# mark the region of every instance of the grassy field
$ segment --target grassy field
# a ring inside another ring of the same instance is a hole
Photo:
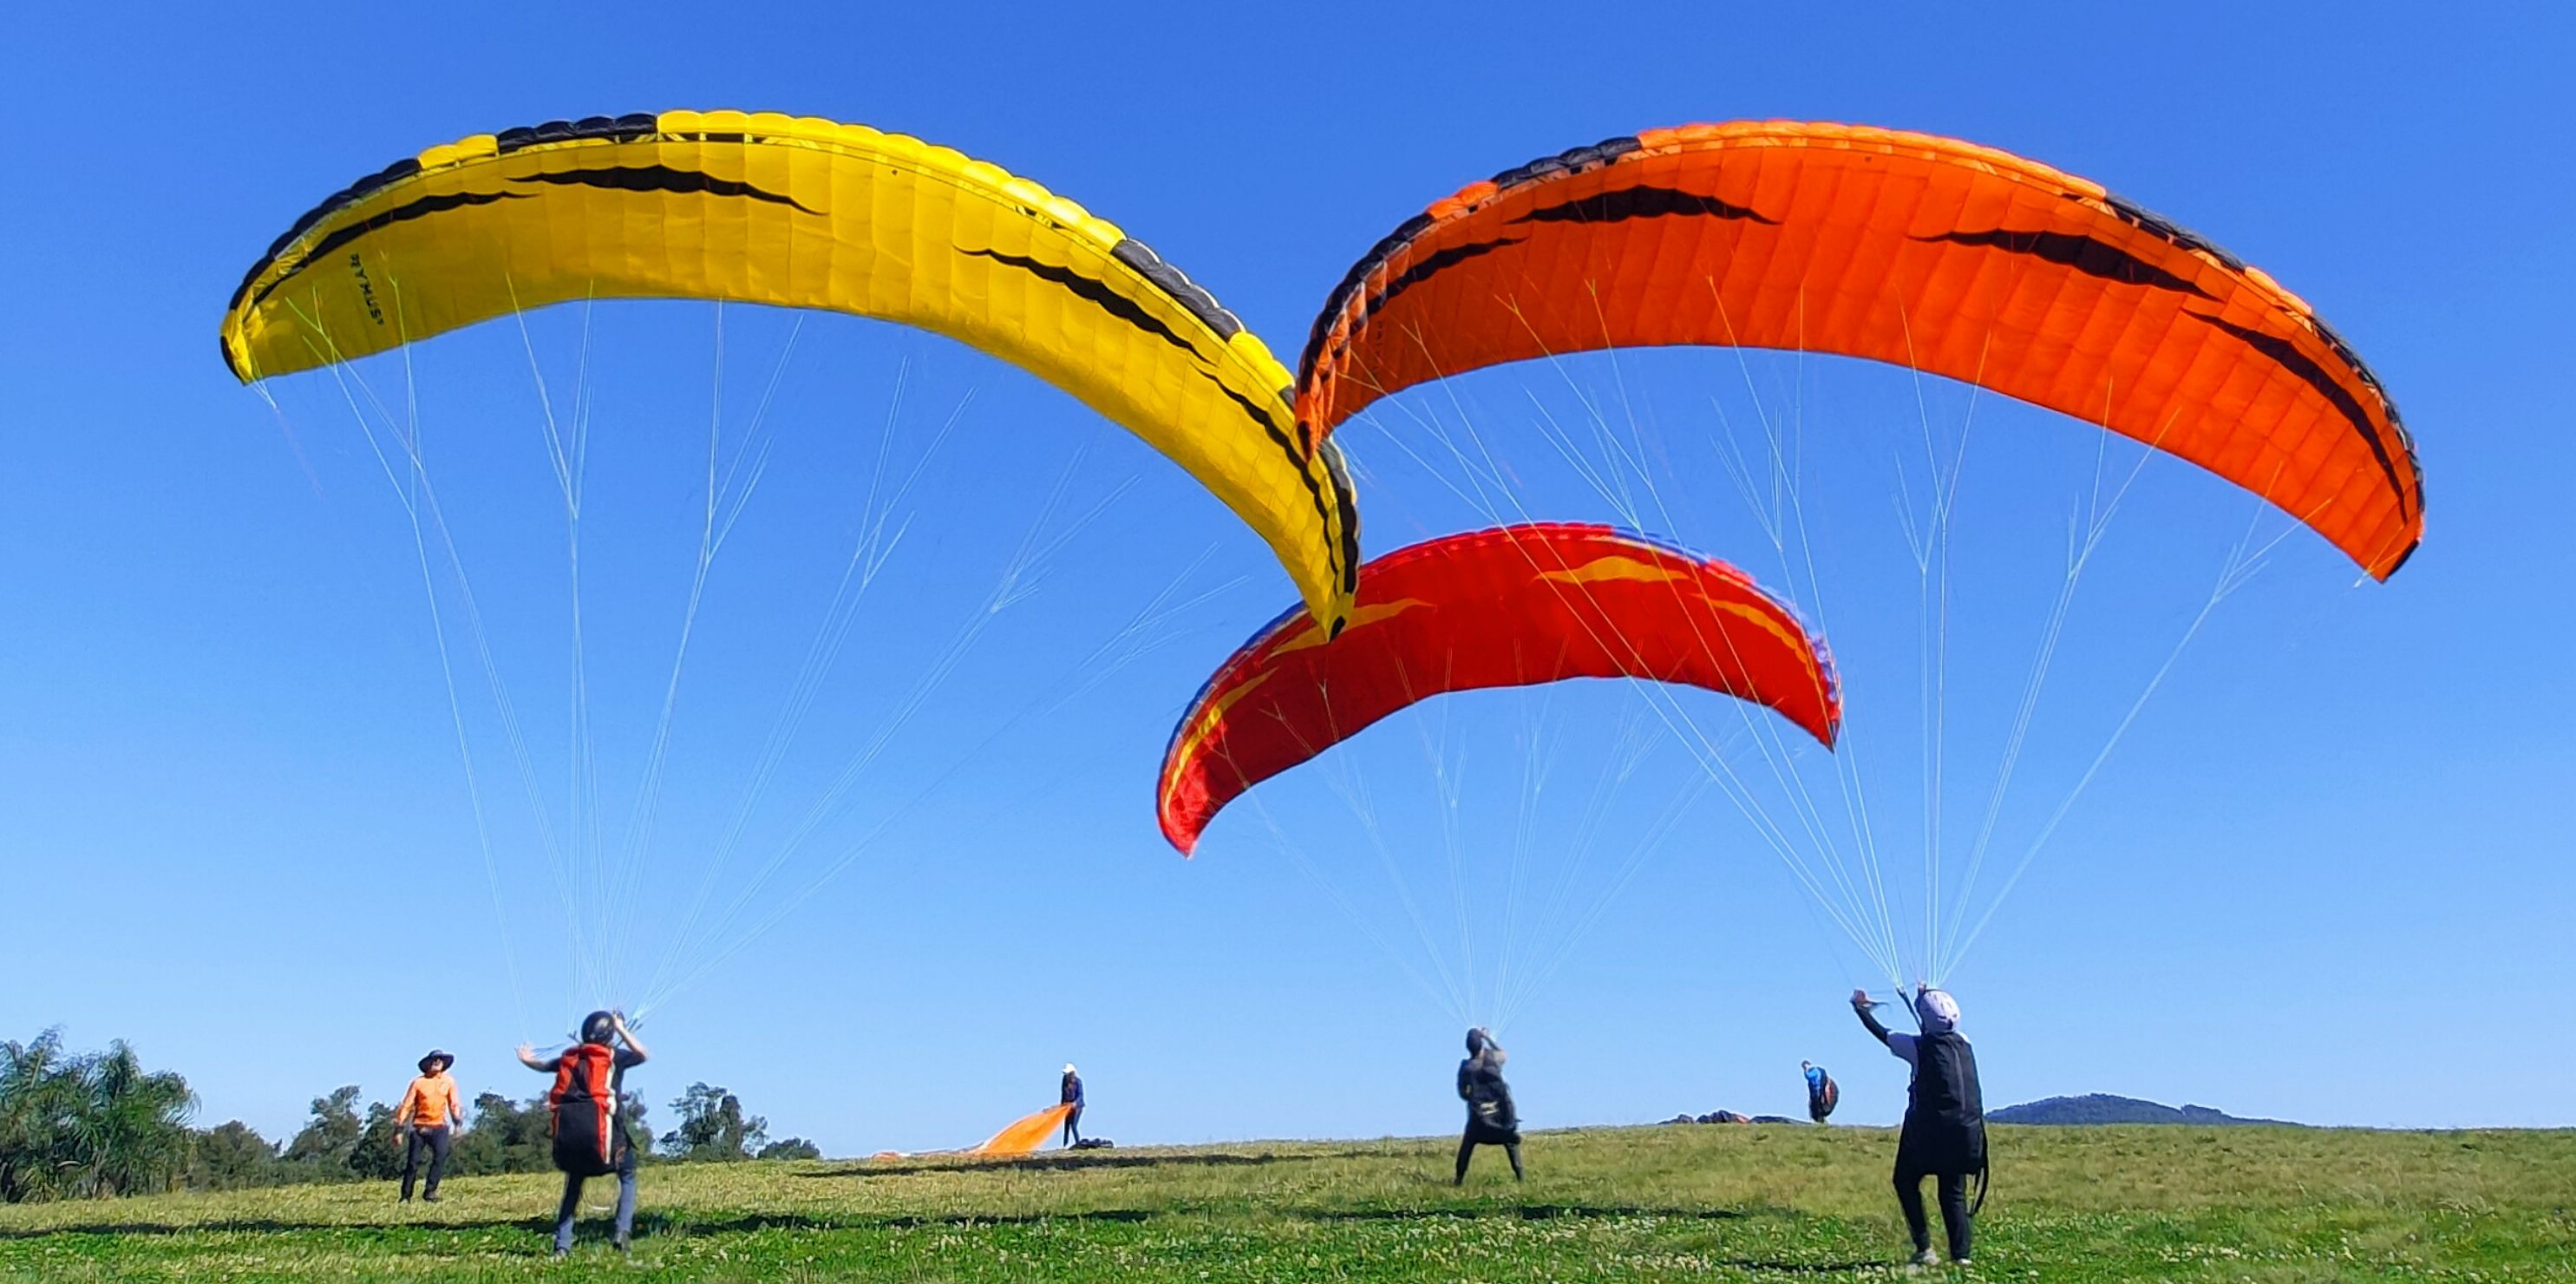
[[[457,1179],[439,1206],[398,1206],[384,1183],[0,1208],[0,1280],[480,1280],[614,1278],[770,1281],[1353,1281],[1802,1280],[1897,1275],[1905,1244],[1885,1179],[1895,1139],[1883,1130],[1719,1125],[1581,1130],[1534,1135],[1526,1148],[1532,1179],[1516,1187],[1500,1154],[1483,1155],[1463,1191],[1448,1185],[1451,1142],[1270,1143],[1098,1152],[974,1166],[945,1159],[650,1167],[631,1261],[608,1250],[600,1182],[573,1262],[548,1262],[552,1177]],[[1995,1129],[1996,1179],[1969,1277],[2000,1280],[2576,1280],[2576,1132],[2384,1133],[2263,1128]]]

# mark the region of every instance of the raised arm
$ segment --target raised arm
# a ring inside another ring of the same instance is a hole
[[[621,1013],[612,1013],[611,1018],[612,1024],[617,1034],[635,1055],[637,1064],[649,1060],[650,1054],[647,1048],[637,1039]]]
[[[1865,990],[1855,990],[1850,998],[1855,1014],[1871,1035],[1884,1045],[1889,1043],[1889,1030],[1875,1017],[1871,1003]]]
[[[521,1063],[534,1071],[551,1074],[556,1072],[560,1057],[538,1058],[530,1046],[523,1044],[516,1050],[516,1056]]]

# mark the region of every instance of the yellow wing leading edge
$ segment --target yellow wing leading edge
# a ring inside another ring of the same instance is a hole
[[[1115,226],[1035,183],[947,148],[861,126],[774,114],[682,111],[551,123],[437,146],[356,183],[301,218],[248,273],[226,311],[221,342],[228,367],[245,382],[326,366],[521,311],[581,299],[708,299],[838,311],[930,329],[1032,371],[1144,439],[1201,481],[1271,545],[1317,618],[1336,631],[1347,616],[1358,565],[1356,501],[1335,447],[1307,444],[1289,409],[1290,372],[1205,290]]]

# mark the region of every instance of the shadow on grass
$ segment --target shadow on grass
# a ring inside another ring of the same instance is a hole
[[[786,1213],[711,1216],[640,1210],[634,1225],[636,1239],[744,1236],[777,1231],[808,1234],[1098,1224],[1139,1224],[1184,1211],[1119,1208],[1069,1212],[862,1216],[820,1216]],[[506,1231],[522,1237],[527,1254],[540,1255],[552,1249],[552,1219],[538,1216],[387,1225],[277,1219],[237,1219],[189,1224],[101,1221],[40,1230],[0,1230],[0,1242],[77,1236],[170,1237],[194,1234],[317,1234],[383,1243],[410,1241],[427,1251],[445,1250],[449,1236]],[[1278,1217],[1320,1223],[1382,1223],[1497,1218],[1539,1221],[1641,1217],[1717,1221],[1759,1216],[1758,1212],[1727,1209],[1549,1203],[1478,1205],[1415,1209],[1274,1209]],[[1795,1274],[1847,1273],[1884,1262],[1811,1263],[1729,1258],[1716,1264],[1752,1271]],[[583,1218],[581,1241],[605,1240],[607,1218]]]
[[[1802,1274],[1831,1275],[1852,1274],[1871,1270],[1885,1271],[1899,1268],[1884,1259],[1820,1263],[1746,1259],[1712,1260],[1712,1266],[1779,1274]]]
[[[1071,1223],[1142,1223],[1157,1215],[1149,1210],[1111,1209],[1086,1211],[1020,1214],[965,1214],[820,1217],[796,1214],[750,1214],[721,1217],[639,1210],[634,1221],[634,1236],[738,1235],[777,1230],[796,1232],[859,1231]],[[461,1233],[518,1231],[551,1243],[555,1222],[543,1216],[387,1224],[261,1219],[235,1219],[185,1224],[100,1221],[36,1230],[0,1230],[0,1242],[73,1236],[162,1237],[196,1234],[336,1234],[356,1238],[432,1238]],[[608,1225],[605,1217],[584,1217],[579,1224],[585,1228]]]
[[[1067,1171],[1173,1167],[1222,1167],[1255,1166],[1332,1159],[1383,1157],[1383,1151],[1349,1149],[1298,1153],[1231,1154],[1227,1153],[1155,1155],[1058,1152],[1030,1157],[981,1161],[911,1162],[862,1161],[821,1170],[794,1173],[800,1179],[908,1176],[929,1173],[979,1173],[999,1171]]]
[[[1400,1209],[1282,1210],[1284,1215],[1317,1222],[1442,1220],[1517,1216],[1524,1221],[1541,1221],[1565,1218],[1657,1217],[1680,1219],[1713,1220],[1738,1219],[1753,1215],[1739,1210],[1548,1204],[1493,1204]]]
[[[0,1242],[79,1236],[105,1236],[124,1237],[241,1234],[337,1233],[359,1237],[386,1238],[424,1232],[435,1234],[513,1229],[551,1237],[554,1225],[550,1218],[518,1218],[387,1224],[266,1219],[227,1219],[188,1223],[86,1222],[39,1229],[0,1229]]]

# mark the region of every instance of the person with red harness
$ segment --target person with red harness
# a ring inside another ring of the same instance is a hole
[[[636,1156],[620,1104],[623,1072],[650,1059],[619,1012],[598,1011],[584,1019],[580,1042],[551,1058],[538,1058],[527,1045],[518,1049],[519,1060],[533,1070],[556,1075],[549,1093],[554,1163],[565,1175],[565,1186],[558,1212],[553,1257],[569,1257],[580,1199],[587,1178],[615,1173],[619,1180],[613,1246],[621,1253],[628,1250],[636,1201]]]

